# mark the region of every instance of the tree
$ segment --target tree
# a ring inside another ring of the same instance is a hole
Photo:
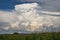
[[[14,32],[13,34],[20,34],[18,32]]]

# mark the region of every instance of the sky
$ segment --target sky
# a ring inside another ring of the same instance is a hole
[[[0,34],[7,34],[11,33],[9,34],[16,32],[21,32],[19,33],[24,32],[58,32],[60,29],[60,0],[0,0]]]
[[[0,10],[10,10],[14,9],[14,6],[18,4],[29,3],[34,3],[35,2],[41,4],[39,5],[43,7],[41,8],[51,11],[56,11],[57,12],[58,11],[59,13],[60,9],[60,3],[59,5],[60,1],[60,0],[0,0]]]

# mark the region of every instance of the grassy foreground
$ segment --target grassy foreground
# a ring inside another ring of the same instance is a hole
[[[4,34],[0,35],[0,40],[60,40],[60,33],[37,33],[33,34]]]

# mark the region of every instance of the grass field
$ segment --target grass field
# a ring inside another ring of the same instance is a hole
[[[34,34],[0,34],[0,40],[60,40],[60,33],[36,33]]]

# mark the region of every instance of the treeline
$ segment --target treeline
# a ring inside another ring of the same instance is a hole
[[[60,40],[60,32],[53,32],[55,33],[51,32],[53,33],[39,33],[27,34],[21,34],[17,33],[11,34],[6,34],[0,35],[0,40]]]

